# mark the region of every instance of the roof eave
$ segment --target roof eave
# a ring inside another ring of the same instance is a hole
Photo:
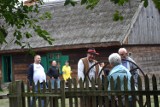
[[[62,50],[75,49],[83,48],[96,47],[94,48],[102,47],[106,48],[112,46],[119,46],[122,44],[118,41],[111,41],[113,42],[98,43],[83,44],[71,45],[65,45],[55,46],[45,47],[33,48],[33,51],[37,52],[41,52],[56,51]],[[1,54],[17,53],[21,53],[26,52],[30,49],[14,49],[10,50],[1,50],[0,53]]]

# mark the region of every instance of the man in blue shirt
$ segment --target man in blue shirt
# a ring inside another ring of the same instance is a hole
[[[125,48],[120,48],[118,52],[121,57],[121,59],[124,59],[124,60],[129,60],[129,61],[122,61],[122,65],[125,66],[131,73],[134,79],[135,85],[137,87],[138,86],[138,75],[139,75],[139,71],[137,69],[135,69],[137,67],[133,63],[135,63],[135,61],[131,57],[128,56],[128,53],[127,50]],[[131,61],[131,62],[128,62]],[[133,62],[133,63],[130,63]]]

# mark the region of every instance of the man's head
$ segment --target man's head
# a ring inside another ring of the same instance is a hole
[[[55,60],[52,61],[52,66],[57,66],[57,64]]]
[[[39,64],[40,64],[41,60],[41,56],[39,55],[35,55],[34,58],[34,63]]]
[[[126,49],[124,48],[120,48],[118,51],[118,52],[122,59],[126,59],[128,55],[128,53]]]
[[[89,48],[87,52],[87,57],[90,62],[92,62],[95,58],[96,55],[99,55],[99,52],[98,54],[94,48]]]
[[[117,65],[121,64],[121,58],[119,54],[117,53],[112,53],[109,57],[108,59],[111,66],[113,66],[113,67]]]

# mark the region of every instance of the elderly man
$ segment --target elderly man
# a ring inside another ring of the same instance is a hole
[[[112,89],[113,90],[118,90],[117,87],[118,89],[117,84],[118,86],[117,81],[117,77],[119,77],[121,81],[120,86],[121,90],[124,90],[124,78],[125,76],[128,80],[128,84],[127,87],[128,85],[128,90],[131,90],[131,86],[130,82],[131,74],[128,69],[124,67],[121,63],[121,58],[119,54],[118,53],[114,53],[110,55],[108,59],[110,64],[112,68],[110,72],[109,73],[108,77],[109,83],[108,90],[111,90],[111,88],[110,84],[110,80],[112,76],[114,80],[114,89]],[[131,99],[130,100],[131,102]]]
[[[135,62],[132,58],[131,59],[128,55],[128,53],[126,49],[124,48],[120,48],[118,52],[121,57],[121,59],[125,59],[123,60],[125,61],[122,61],[122,65],[126,67],[131,73],[133,77],[135,82],[135,84],[136,88],[138,85],[138,78],[139,72],[136,68],[135,70],[136,66],[132,63],[131,63],[132,62],[136,63]],[[130,60],[129,61],[126,61],[124,60]],[[131,62],[128,62],[130,61],[131,61]]]
[[[87,57],[83,58],[80,59],[78,63],[78,76],[79,80],[81,77],[83,81],[85,76],[85,75],[91,66],[95,64],[97,61],[95,60],[95,56],[98,55],[99,55],[99,52],[98,54],[94,48],[89,48],[91,49],[88,49],[87,53]],[[91,68],[88,74],[89,79],[95,78],[94,79],[98,76],[99,69],[100,71],[99,65],[94,66],[92,69]]]
[[[98,76],[99,71],[100,69],[99,65],[97,65],[91,68],[88,74],[87,73],[87,72],[91,66],[95,64],[97,61],[95,60],[95,56],[98,55],[99,55],[94,48],[89,48],[87,52],[87,57],[81,58],[78,63],[78,76],[79,80],[81,77],[83,81],[86,75],[90,81],[93,77],[95,80]],[[87,98],[89,99],[80,99],[81,101],[81,107],[84,106],[83,104],[85,104],[85,106],[89,107],[93,107],[94,105],[92,103],[93,101],[91,97]],[[97,104],[96,106],[98,106]]]

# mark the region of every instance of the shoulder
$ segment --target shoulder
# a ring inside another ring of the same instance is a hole
[[[128,60],[134,62],[135,62],[131,57],[127,57]]]
[[[82,59],[79,59],[78,63],[82,63],[84,59],[85,58],[80,58]]]
[[[132,61],[134,60],[130,57],[127,57],[128,60]]]
[[[29,68],[33,67],[35,65],[33,63],[29,65]]]
[[[85,57],[83,58],[82,58],[78,61],[84,61],[88,59]]]

